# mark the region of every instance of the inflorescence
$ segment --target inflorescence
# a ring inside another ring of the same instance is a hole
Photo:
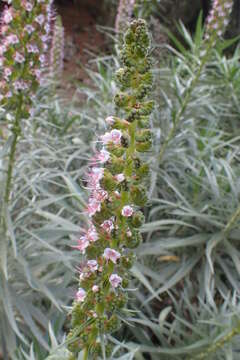
[[[107,335],[118,330],[121,324],[118,315],[124,316],[127,299],[127,291],[131,268],[135,257],[133,249],[137,247],[142,240],[140,228],[144,222],[144,216],[141,210],[147,202],[147,194],[144,185],[150,169],[143,159],[142,153],[151,150],[152,138],[149,121],[149,117],[154,107],[154,102],[146,99],[152,87],[151,60],[149,54],[150,41],[145,20],[134,20],[125,35],[123,48],[120,53],[123,66],[116,72],[116,78],[120,88],[120,92],[116,94],[114,101],[122,117],[108,116],[105,120],[110,129],[99,138],[99,150],[92,161],[87,178],[87,184],[90,194],[86,211],[89,218],[89,227],[77,242],[76,247],[87,259],[79,266],[79,287],[72,307],[72,329],[68,336],[68,346],[71,353],[71,359],[77,359],[78,353],[83,350],[87,355],[86,359],[97,359],[105,351],[108,358],[111,353],[111,346],[107,341]]]
[[[42,79],[42,74],[45,68],[50,34],[52,11],[52,0],[14,0],[7,1],[1,17],[1,22],[0,37],[1,41],[0,50],[0,70],[2,73],[2,78],[0,82],[0,105],[4,106],[8,111],[15,111],[19,106],[19,102],[21,102],[21,117],[29,117],[31,110],[32,99]]]
[[[209,41],[212,37],[214,38],[218,38],[224,35],[224,33],[229,23],[232,10],[233,6],[233,0],[213,0],[212,7],[206,21],[206,28],[205,39]]]

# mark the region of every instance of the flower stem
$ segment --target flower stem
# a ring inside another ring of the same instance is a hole
[[[174,123],[172,128],[169,133],[166,140],[163,144],[159,155],[159,162],[160,164],[162,160],[169,143],[174,137],[177,130],[179,124],[189,102],[191,98],[192,93],[201,75],[203,69],[207,61],[212,47],[213,39],[212,40],[207,47],[205,54],[202,58],[199,68],[195,76],[192,80],[189,87],[186,90],[185,96],[183,100],[182,104],[175,117]]]
[[[85,348],[84,351],[83,356],[83,360],[87,360],[88,358],[88,348]]]
[[[14,124],[12,131],[13,135],[13,139],[11,145],[9,156],[6,184],[4,197],[4,201],[5,205],[8,205],[9,201],[12,183],[13,169],[15,161],[16,148],[19,136],[20,136],[21,132],[19,121],[21,113],[22,105],[22,100],[20,97],[20,99],[15,119]]]

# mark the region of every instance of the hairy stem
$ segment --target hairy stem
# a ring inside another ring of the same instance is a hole
[[[224,346],[224,345],[232,340],[232,338],[240,333],[240,324],[237,324],[239,325],[232,330],[226,335],[223,338],[216,342],[212,345],[205,351],[190,359],[191,360],[196,360],[209,359],[209,355],[216,352],[218,350]]]
[[[4,201],[5,205],[8,205],[9,201],[12,184],[13,169],[15,161],[16,148],[19,136],[20,136],[21,131],[19,123],[21,113],[22,105],[22,99],[20,99],[15,119],[14,124],[12,131],[13,135],[13,139],[11,145],[9,156],[6,184],[4,197]]]

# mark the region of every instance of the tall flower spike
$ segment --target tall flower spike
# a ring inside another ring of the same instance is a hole
[[[228,25],[230,20],[230,16],[232,11],[233,5],[233,0],[213,0],[212,5],[212,7],[206,21],[206,28],[205,39],[209,41],[212,37],[217,38],[223,36]]]
[[[63,68],[64,48],[64,29],[62,23],[61,17],[58,15],[55,20],[53,31],[51,47],[50,56],[50,62],[49,66],[50,70],[50,76],[54,78],[61,77],[62,72]]]
[[[119,2],[116,19],[115,22],[115,29],[116,33],[120,35],[120,33],[125,32],[131,21],[131,20],[133,13],[135,4],[135,0],[119,0]]]
[[[28,0],[12,0],[9,7],[6,4],[1,17],[1,22],[0,38],[1,42],[0,49],[0,70],[4,75],[0,85],[1,94],[0,97],[0,104],[13,113],[21,111],[21,118],[28,117],[31,109],[32,97],[36,91],[42,79],[42,72],[44,71],[46,63],[46,53],[48,48],[51,14],[51,6],[52,0],[44,0],[40,1]]]
[[[108,335],[119,328],[120,322],[117,315],[124,316],[127,299],[127,289],[130,271],[134,258],[134,250],[141,241],[141,235],[139,229],[144,221],[144,215],[140,209],[145,205],[147,198],[144,184],[148,173],[148,165],[144,162],[141,154],[151,149],[152,141],[149,126],[149,118],[154,106],[153,102],[148,100],[147,96],[152,87],[151,60],[149,56],[150,43],[146,23],[140,19],[132,22],[126,34],[121,56],[123,67],[117,71],[116,78],[121,91],[115,96],[115,103],[121,114],[125,111],[125,118],[114,116],[107,116],[106,122],[110,129],[104,135],[100,136],[99,147],[107,151],[106,161],[99,161],[99,167],[94,166],[90,169],[88,177],[88,187],[91,191],[87,208],[90,220],[90,226],[78,246],[81,253],[85,252],[88,261],[80,265],[79,287],[72,309],[72,329],[68,335],[68,346],[71,353],[71,360],[78,358],[78,353],[84,349],[84,359],[97,359],[102,356],[102,347],[105,351],[107,358],[111,357],[111,346],[108,342]],[[94,232],[94,242],[88,238],[89,232]],[[88,265],[94,266],[94,272]],[[106,342],[103,347],[102,341]]]

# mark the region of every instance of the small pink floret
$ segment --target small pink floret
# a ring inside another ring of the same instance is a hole
[[[122,282],[122,278],[118,275],[116,274],[112,274],[109,279],[110,282],[113,288],[117,288],[121,283]]]
[[[98,234],[95,227],[93,225],[87,230],[86,234],[86,238],[90,241],[88,242],[94,242],[98,240]]]
[[[98,270],[98,264],[96,260],[88,260],[87,262],[87,266],[91,272],[94,272]]]
[[[84,289],[80,288],[79,288],[76,294],[76,298],[77,302],[83,302],[85,299],[86,295],[86,291]]]
[[[115,177],[115,178],[119,184],[120,183],[122,182],[126,179],[125,178],[124,174],[120,173],[121,174],[117,174]]]
[[[18,52],[16,52],[14,58],[17,63],[23,63],[25,61],[25,57],[23,55]]]
[[[13,19],[12,13],[10,9],[5,9],[3,15],[3,21],[5,24],[9,24]]]
[[[98,292],[99,290],[99,286],[95,285],[93,285],[92,290],[94,293]]]
[[[127,205],[125,206],[124,206],[121,212],[122,214],[122,216],[127,217],[131,217],[133,213],[133,208],[131,206]]]
[[[113,116],[108,116],[105,120],[108,125],[113,125],[115,121]]]
[[[77,241],[78,244],[75,246],[73,247],[77,249],[84,254],[86,249],[89,245],[89,242],[86,236],[83,236],[78,240]]]
[[[106,248],[104,251],[103,257],[107,260],[111,260],[115,265],[117,261],[121,256],[121,254],[117,251],[113,249],[109,248]]]
[[[101,226],[106,232],[110,234],[111,232],[114,228],[114,224],[112,220],[110,218],[109,220],[105,220],[101,225]]]

